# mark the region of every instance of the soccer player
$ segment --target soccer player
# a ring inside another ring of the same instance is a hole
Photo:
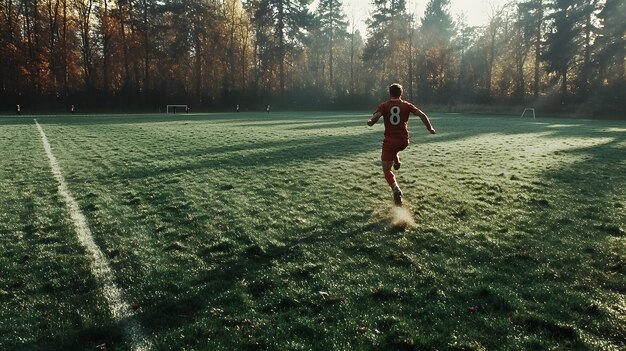
[[[401,206],[403,194],[392,171],[392,167],[396,170],[400,169],[401,163],[399,157],[399,152],[405,149],[409,144],[408,121],[410,112],[419,117],[427,129],[431,134],[435,134],[435,130],[426,114],[411,103],[401,99],[403,89],[400,84],[394,82],[389,88],[390,99],[380,104],[372,117],[367,123],[370,127],[377,123],[381,116],[383,117],[385,129],[381,156],[383,172],[386,180],[393,191],[394,201],[397,206]]]
[[[19,104],[17,104],[16,107],[16,113],[19,115],[21,115],[21,108]]]

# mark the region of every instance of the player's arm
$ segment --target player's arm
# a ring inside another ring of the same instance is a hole
[[[372,126],[377,123],[380,118],[382,115],[382,113],[378,111],[374,113],[372,118],[368,120],[367,124],[371,127]]]
[[[425,126],[428,131],[432,134],[436,133],[434,128],[433,128],[431,123],[427,115],[422,111],[418,108],[415,109],[417,110],[412,112],[419,117]]]

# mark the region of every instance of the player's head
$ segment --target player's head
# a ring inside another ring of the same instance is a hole
[[[395,83],[389,86],[389,93],[391,98],[399,98],[402,96],[403,90],[402,86],[398,83]]]

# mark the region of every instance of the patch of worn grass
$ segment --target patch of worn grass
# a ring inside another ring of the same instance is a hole
[[[378,165],[382,125],[367,129],[364,117],[351,114],[311,113],[150,116],[53,117],[40,119],[73,193],[87,217],[97,243],[108,257],[119,284],[158,349],[451,349],[618,349],[626,347],[624,246],[626,171],[623,155],[626,144],[623,122],[517,119],[502,117],[435,115],[433,121],[439,134],[429,137],[417,119],[412,122],[412,145],[402,153],[403,167],[396,173],[404,192],[411,225],[397,225],[389,211],[392,198]],[[69,314],[89,310],[90,322],[62,329],[73,318],[60,316],[52,330],[24,339],[26,327],[36,324],[38,318],[3,307],[18,304],[9,279],[2,280],[3,315],[22,318],[18,324],[2,323],[4,345],[42,348],[51,340],[61,347],[76,334],[81,337],[72,345],[99,345],[111,349],[123,349],[121,332],[108,322],[98,293],[59,199],[34,127],[20,119],[2,119],[2,134],[20,133],[2,149],[16,159],[2,162],[2,184],[11,189],[11,203],[2,202],[2,213],[14,223],[3,227],[2,255],[14,277],[22,274],[16,263],[29,246],[13,239],[36,211],[62,233],[58,245],[72,248],[72,262],[52,248],[39,247],[54,263],[54,273],[70,279],[85,280],[90,301],[65,288],[55,298],[72,302]],[[33,268],[31,280],[43,286],[47,276]],[[26,296],[47,296],[45,287],[36,286]],[[28,210],[30,200],[46,204],[36,210]],[[27,197],[21,193],[31,182],[34,195]],[[42,305],[54,311],[55,301],[45,300]],[[15,147],[29,151],[17,156]]]

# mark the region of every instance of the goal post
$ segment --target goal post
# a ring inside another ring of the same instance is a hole
[[[535,112],[535,108],[525,108],[522,113],[521,116],[522,119],[525,116],[526,112],[532,112],[532,116],[534,120],[536,117]]]
[[[182,104],[168,104],[170,105],[166,105],[166,114],[171,114],[169,113],[175,114],[178,112],[182,111],[184,112],[188,112],[188,105]]]

